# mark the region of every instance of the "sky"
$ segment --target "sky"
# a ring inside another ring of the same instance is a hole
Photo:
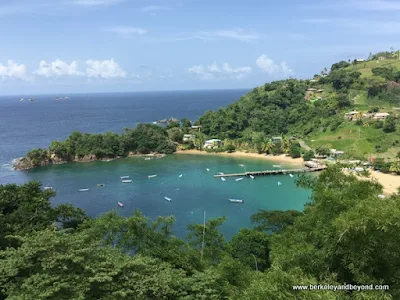
[[[260,0],[53,0],[0,0],[0,95],[18,94],[148,91],[250,88],[272,81],[291,77],[298,78],[309,78],[337,61],[358,58],[366,58],[371,53],[400,48],[400,1],[388,0],[282,0],[278,1]]]

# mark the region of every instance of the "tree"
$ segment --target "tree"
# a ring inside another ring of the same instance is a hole
[[[301,148],[299,144],[292,144],[290,148],[289,154],[292,158],[296,158],[301,157]]]
[[[232,257],[238,260],[243,264],[249,267],[254,270],[257,270],[262,272],[266,270],[270,265],[269,256],[270,249],[269,244],[269,235],[266,233],[258,231],[258,230],[243,228],[233,237],[230,243],[230,246]]]
[[[383,125],[383,131],[386,133],[395,132],[396,130],[396,125],[395,120],[392,116],[388,116],[384,122]]]
[[[394,172],[395,173],[400,174],[400,161],[395,161],[397,162],[393,162],[390,167],[390,172]]]
[[[167,130],[168,135],[171,140],[178,143],[182,143],[183,139],[183,135],[184,135],[182,130],[178,127],[174,127]]]
[[[268,232],[278,232],[284,229],[288,226],[293,224],[296,218],[304,214],[303,213],[295,210],[281,211],[274,210],[274,211],[259,210],[259,212],[251,216],[251,221],[253,224],[257,224],[256,229],[261,231]]]
[[[316,148],[316,152],[318,155],[325,156],[329,156],[330,154],[330,150],[328,148],[324,147],[318,147]]]
[[[314,159],[314,152],[312,150],[308,150],[310,151],[305,152],[303,156],[304,161],[308,161],[312,159],[313,157]]]

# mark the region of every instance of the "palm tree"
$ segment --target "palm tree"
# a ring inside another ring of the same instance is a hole
[[[281,151],[284,153],[288,153],[290,149],[291,143],[287,137],[285,136],[283,136],[281,143]]]
[[[266,152],[270,153],[271,151],[274,147],[275,146],[273,142],[269,139],[267,139],[265,144],[264,148]]]

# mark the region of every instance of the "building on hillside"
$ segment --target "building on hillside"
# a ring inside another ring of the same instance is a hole
[[[273,143],[281,142],[282,141],[282,137],[276,136],[277,137],[272,137],[271,140]]]
[[[382,61],[387,59],[383,56],[379,56],[378,59],[378,61]]]
[[[351,112],[345,113],[344,117],[347,119],[352,120],[360,113],[357,111],[353,111]]]
[[[374,117],[372,118],[378,120],[383,120],[387,118],[387,117],[391,115],[388,113],[375,113]]]
[[[307,91],[310,92],[315,92],[318,90],[314,88],[308,88]]]
[[[355,61],[356,63],[365,62],[365,59],[355,59]]]
[[[212,149],[217,148],[222,145],[222,141],[219,139],[213,139],[205,141],[204,148],[207,149]]]
[[[320,80],[315,79],[311,79],[310,82],[315,83],[319,81]]]
[[[195,139],[195,135],[191,134],[184,134],[183,138],[183,142],[193,142]]]
[[[375,113],[363,113],[362,116],[362,118],[366,118],[370,119],[374,117]]]
[[[331,156],[336,157],[336,158],[343,155],[344,153],[344,151],[340,151],[336,149],[330,149]]]
[[[191,126],[191,129],[200,131],[202,126]]]

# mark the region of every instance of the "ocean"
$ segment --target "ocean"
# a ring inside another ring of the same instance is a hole
[[[61,95],[70,99],[55,101],[55,95],[0,96],[0,184],[14,183],[21,184],[27,181],[36,180],[42,182],[43,186],[52,186],[58,194],[52,200],[53,204],[70,203],[85,210],[88,215],[95,217],[114,209],[124,216],[130,215],[136,208],[152,219],[160,215],[176,215],[175,233],[182,238],[186,233],[186,226],[191,223],[202,222],[204,209],[208,218],[226,216],[228,220],[221,228],[228,239],[241,228],[251,226],[250,216],[260,209],[272,210],[303,209],[305,203],[309,201],[310,192],[296,187],[294,179],[286,176],[259,177],[253,180],[246,178],[238,182],[231,178],[224,182],[213,177],[214,173],[222,172],[226,173],[244,171],[240,165],[244,164],[247,170],[262,170],[272,168],[272,163],[264,160],[209,156],[183,155],[170,155],[162,159],[145,160],[141,158],[122,159],[108,162],[78,163],[45,167],[28,171],[14,171],[11,167],[12,160],[24,155],[28,150],[39,147],[47,147],[52,140],[63,140],[73,131],[100,133],[108,131],[120,133],[126,127],[134,127],[141,122],[147,123],[169,117],[197,119],[206,111],[223,107],[239,99],[248,90],[215,90],[207,91],[153,92]],[[229,202],[229,198],[244,199],[244,204],[234,204]],[[129,176],[133,183],[121,183],[120,176]],[[124,208],[118,208],[117,201],[124,203]],[[27,102],[28,98],[36,98],[35,102]],[[79,192],[78,189],[90,189],[86,192]],[[158,175],[149,179],[148,175]],[[172,201],[166,201],[164,197],[168,197]],[[106,184],[99,188],[97,184]],[[26,99],[21,103],[20,98]]]

